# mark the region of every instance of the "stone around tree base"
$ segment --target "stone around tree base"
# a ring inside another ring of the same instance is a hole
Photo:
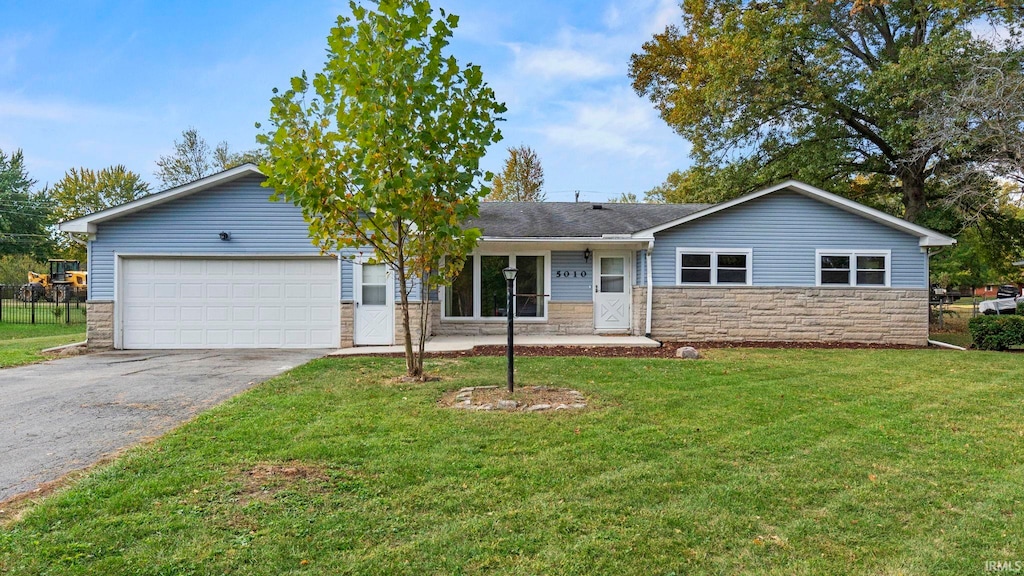
[[[529,412],[579,410],[587,407],[584,396],[579,391],[543,386],[529,386],[518,388],[516,392],[518,399],[502,398],[505,391],[497,386],[482,386],[480,387],[465,387],[453,392],[449,392],[439,401],[440,405],[469,411],[510,411]]]

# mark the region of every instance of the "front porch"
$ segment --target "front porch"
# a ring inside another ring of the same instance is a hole
[[[594,347],[598,346],[631,347],[658,347],[662,344],[655,340],[641,336],[613,335],[516,335],[514,343],[515,347],[548,347],[552,346],[565,347]],[[447,336],[436,336],[427,340],[425,348],[426,353],[469,351],[478,346],[504,346],[507,342],[507,336],[491,335],[481,335],[465,336],[449,335]],[[329,356],[344,356],[394,354],[404,354],[404,346],[363,346],[343,348],[329,354]]]

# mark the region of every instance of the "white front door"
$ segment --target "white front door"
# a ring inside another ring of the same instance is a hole
[[[393,275],[386,265],[357,262],[353,265],[354,277],[354,304],[355,302],[353,342],[357,345],[392,345],[394,324],[393,314],[394,300]]]
[[[595,330],[628,330],[630,326],[631,283],[629,272],[629,257],[624,254],[597,254],[594,261],[594,290]]]

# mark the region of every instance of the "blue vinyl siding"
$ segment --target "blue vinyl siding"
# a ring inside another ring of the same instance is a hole
[[[635,252],[635,276],[633,280],[633,286],[646,286],[646,250],[640,250]]]
[[[244,255],[259,254],[320,255],[319,250],[312,245],[300,209],[287,202],[270,202],[270,190],[261,186],[262,177],[254,176],[240,179],[100,224],[95,239],[90,245],[90,298],[96,300],[112,300],[114,296],[114,253],[129,254],[197,254]],[[229,242],[220,240],[218,235],[222,230],[231,234]]]
[[[815,249],[868,249],[891,250],[891,286],[899,288],[927,288],[927,257],[921,250],[916,237],[793,192],[782,191],[771,194],[691,222],[657,233],[652,260],[654,286],[670,286],[676,283],[676,247],[735,248],[752,248],[752,284],[762,286],[815,286]]]
[[[552,301],[566,301],[587,302],[592,301],[593,283],[592,279],[593,269],[593,258],[589,261],[585,261],[582,249],[573,251],[551,251],[551,283],[550,292]]]
[[[270,202],[270,190],[261,187],[262,177],[253,176],[237,180],[98,225],[96,237],[89,245],[90,298],[94,300],[112,300],[114,296],[114,254],[195,255],[321,255],[310,241],[308,227],[299,208],[287,202]],[[360,252],[355,249],[345,249],[341,254],[340,300],[347,301],[353,300],[353,266],[351,258]],[[218,235],[222,230],[231,233],[230,241],[221,241]],[[418,302],[418,283],[414,281],[411,299]],[[396,302],[400,299],[396,277]]]

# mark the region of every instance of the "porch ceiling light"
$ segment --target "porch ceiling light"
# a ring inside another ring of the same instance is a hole
[[[507,281],[514,281],[516,277],[518,270],[512,267],[507,267],[501,270],[504,277]]]

